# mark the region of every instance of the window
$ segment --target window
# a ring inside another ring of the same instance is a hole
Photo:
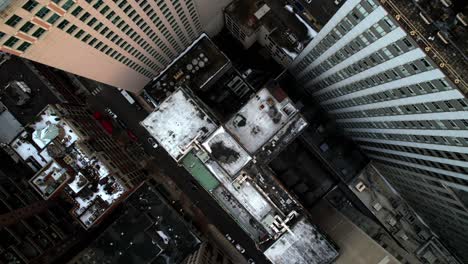
[[[32,44],[28,42],[24,42],[16,49],[23,52],[27,50],[31,45]]]
[[[22,19],[22,18],[16,15],[14,15],[12,16],[4,23],[12,27],[15,27]]]
[[[57,26],[58,28],[63,30],[69,23],[69,21],[67,20],[62,20],[64,21],[60,22],[58,26]]]
[[[110,8],[108,8],[110,7],[106,5],[105,7],[101,9],[100,13],[104,15]]]
[[[93,6],[93,8],[98,9],[99,9],[100,6],[104,3],[103,0],[98,0]]]
[[[79,6],[77,7],[73,10],[71,14],[76,17],[77,16],[83,11],[83,8]]]
[[[53,24],[61,17],[57,14],[55,12],[52,16],[51,15],[47,21],[48,23]]]
[[[97,19],[96,18],[92,18],[87,24],[89,26],[93,26],[97,21]]]
[[[62,5],[62,9],[67,10],[67,11],[74,5],[74,1],[72,0],[68,0]]]
[[[77,26],[76,25],[72,25],[72,27],[71,25],[67,31],[66,31],[68,34],[72,34],[77,28]]]
[[[46,30],[42,28],[39,28],[31,35],[37,38],[41,37],[45,32]]]
[[[50,11],[47,7],[42,7],[36,14],[36,16],[40,18],[44,18]]]
[[[24,9],[28,11],[30,11],[35,8],[38,4],[37,2],[33,0],[30,0],[26,2],[22,7]]]
[[[11,37],[6,41],[5,41],[4,45],[8,47],[12,47],[17,43],[19,39],[15,37]]]
[[[84,42],[88,41],[91,37],[91,36],[92,35],[88,34],[81,40]]]
[[[80,20],[84,22],[85,21],[90,17],[90,14],[87,12],[81,16],[80,19]]]
[[[2,39],[5,35],[5,33],[0,31],[0,39]]]
[[[76,38],[79,38],[85,33],[84,30],[79,30],[75,35]]]
[[[34,24],[28,21],[28,22],[25,23],[20,29],[20,31],[27,33],[34,27]]]

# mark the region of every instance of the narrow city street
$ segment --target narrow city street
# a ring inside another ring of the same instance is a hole
[[[110,108],[117,116],[136,136],[146,152],[153,156],[158,163],[159,173],[163,173],[172,179],[177,185],[192,201],[207,217],[209,221],[225,234],[229,234],[236,242],[246,249],[245,255],[247,259],[252,258],[257,263],[269,263],[262,253],[256,249],[255,245],[250,238],[238,225],[213,199],[203,188],[194,186],[191,175],[181,167],[168,155],[164,149],[160,147],[155,149],[148,143],[147,139],[149,135],[143,127],[138,124],[149,114],[144,110],[139,110],[133,105],[129,104],[127,100],[123,97],[117,89],[108,87],[104,87],[96,96],[89,97],[88,102],[92,110],[103,112],[105,108]]]

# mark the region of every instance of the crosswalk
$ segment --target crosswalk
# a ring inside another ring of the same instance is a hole
[[[101,87],[103,86],[98,85],[91,93],[92,95],[96,95],[101,92],[103,88]]]

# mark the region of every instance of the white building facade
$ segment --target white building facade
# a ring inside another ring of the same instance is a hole
[[[305,94],[314,98],[361,147],[367,156],[375,160],[377,165],[397,190],[412,204],[414,208],[452,248],[456,249],[463,262],[468,262],[468,228],[468,106],[466,81],[441,56],[433,57],[437,53],[417,30],[408,30],[411,21],[419,18],[407,18],[388,0],[381,4],[376,0],[348,0],[329,21],[291,65],[289,69]]]

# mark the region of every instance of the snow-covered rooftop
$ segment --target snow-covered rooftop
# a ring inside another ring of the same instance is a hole
[[[215,130],[218,126],[206,113],[199,104],[184,91],[179,89],[161,103],[162,104],[141,123],[147,130],[175,160],[179,160],[185,152],[187,146],[195,140],[202,141]]]
[[[29,143],[28,138],[29,134],[25,131],[23,131],[10,145],[15,151],[23,160],[28,160],[26,159],[31,158],[34,160],[39,164],[44,167],[49,161],[47,158],[40,155],[39,151],[36,146],[34,146],[30,141]]]
[[[267,88],[263,88],[242,107],[240,111],[233,116],[226,124],[225,126],[250,153],[253,154],[259,149],[285,125],[290,120],[290,116],[297,111],[292,104],[288,103],[290,99],[285,99],[281,104],[277,101]]]
[[[273,208],[263,195],[254,187],[250,181],[245,181],[235,189],[237,191],[232,192],[240,203],[244,205],[248,211],[252,214],[257,221],[261,221],[265,217],[271,212]]]
[[[69,182],[68,186],[69,186],[74,193],[79,193],[89,182],[84,175],[79,172],[75,177],[73,181]]]
[[[65,168],[64,168],[59,164],[55,161],[52,161],[47,165],[34,176],[31,180],[31,182],[35,189],[46,199],[50,198],[58,189],[65,185],[65,184],[69,179],[70,177]]]
[[[317,229],[306,220],[303,217],[299,222],[294,225],[292,229],[287,231],[264,252],[265,256],[274,264],[291,263],[300,264],[298,263],[319,264],[330,263],[338,256],[338,252],[326,239],[323,235],[319,233]]]
[[[57,113],[55,107],[52,105],[50,105],[41,112],[39,116],[39,120],[30,126],[35,130],[36,135],[39,135],[41,131],[48,130],[49,132],[56,127],[59,131],[56,133],[47,133],[60,136],[65,146],[69,146],[79,139],[79,136],[73,130],[65,121],[61,120]],[[33,135],[33,140],[41,149],[45,147],[52,139],[46,141],[38,139],[40,138]]]
[[[211,155],[231,176],[235,176],[251,159],[250,155],[241,147],[229,133],[227,133],[223,127],[221,127],[213,133],[202,145]]]

